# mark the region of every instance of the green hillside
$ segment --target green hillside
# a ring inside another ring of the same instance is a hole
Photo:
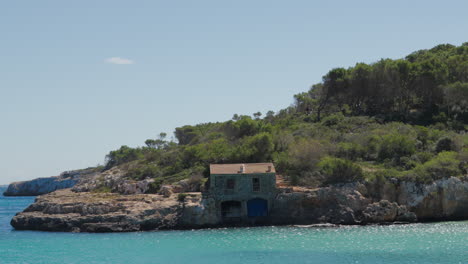
[[[399,60],[383,59],[372,64],[358,63],[353,67],[332,69],[323,76],[323,82],[313,85],[309,91],[294,96],[294,105],[276,112],[255,113],[251,116],[235,114],[231,120],[225,122],[207,123],[176,128],[175,132],[176,142],[167,141],[165,133],[145,141],[146,147],[132,148],[125,146],[108,154],[104,171],[118,165],[126,170],[128,178],[136,180],[155,177],[152,192],[158,191],[159,185],[189,178],[195,181],[203,181],[210,163],[223,163],[274,162],[278,172],[295,185],[318,186],[360,180],[374,181],[389,178],[409,179],[421,182],[428,182],[448,176],[459,176],[467,173],[468,149],[468,138],[466,134],[468,119],[468,42],[460,46],[446,44],[437,46],[429,50],[419,50]]]

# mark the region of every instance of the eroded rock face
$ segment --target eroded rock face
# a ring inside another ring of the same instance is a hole
[[[105,171],[101,172],[94,177],[82,180],[71,189],[76,192],[92,192],[92,191],[105,189],[116,193],[128,195],[140,194],[149,193],[154,193],[158,190],[152,190],[151,185],[155,180],[150,178],[141,180],[130,179],[126,176],[128,168],[122,168],[121,166],[117,166]]]
[[[116,188],[117,188],[117,192],[123,194],[142,194],[146,193],[149,189],[152,182],[154,182],[154,179],[144,179],[146,180],[137,181],[125,180],[119,183]]]
[[[382,200],[375,203],[369,204],[363,212],[363,221],[366,223],[380,223],[400,221],[403,222],[414,222],[418,219],[415,213],[411,212],[403,205],[399,205],[395,202],[392,203],[386,200]]]
[[[160,189],[159,194],[164,196],[165,197],[169,197],[173,194],[173,190],[172,186],[168,185],[162,185]]]
[[[395,202],[401,205],[405,205],[408,209],[416,214],[419,220],[447,220],[468,219],[468,177],[461,178],[454,177],[438,180],[427,184],[395,180],[382,183],[372,183],[367,186],[371,193],[370,197],[375,202],[382,200],[387,200],[391,202]]]
[[[322,223],[345,224],[357,224],[361,222],[360,215],[363,210],[371,201],[362,195],[358,190],[364,187],[360,183],[348,184],[341,186],[336,186],[313,189],[304,189],[300,191],[293,191],[287,190],[279,194],[275,200],[271,212],[271,218],[273,223],[278,224],[307,224]]]
[[[84,170],[71,171],[65,172],[58,176],[50,177],[39,178],[28,181],[16,182],[10,184],[7,189],[4,193],[5,196],[34,196],[49,193],[58,190],[63,189],[70,188],[76,185],[80,180],[84,180],[94,176],[99,173],[94,169],[86,169]]]
[[[269,219],[263,224],[288,225],[306,225],[322,223],[343,224],[358,224],[400,222],[413,222],[418,220],[451,219],[468,219],[468,179],[449,178],[429,184],[420,184],[396,182],[384,187],[390,193],[375,193],[371,187],[356,183],[312,189],[302,188],[281,188],[270,207]],[[106,193],[74,192],[69,189],[57,191],[37,198],[36,202],[13,218],[11,224],[18,229],[80,232],[117,232],[162,229],[178,229],[212,227],[223,225],[216,203],[207,193],[186,193],[182,202],[179,195],[173,192],[172,186],[165,186],[159,195],[153,194],[143,194],[123,195],[115,193]],[[383,197],[390,199],[379,199]]]
[[[151,194],[129,195],[123,195],[108,193],[91,193],[85,192],[77,193],[67,189],[37,197],[35,202],[22,212],[13,217],[11,224],[15,229],[24,230],[33,230],[79,232],[123,232],[162,229],[197,228],[214,225],[218,221],[213,201],[202,199],[201,193],[189,193],[184,201],[178,201],[177,196],[164,197],[160,195]]]
[[[397,203],[406,205],[411,211],[415,212],[420,220],[468,219],[468,178],[461,178],[451,177],[446,179],[438,180],[430,184],[419,184],[411,182],[403,182],[396,188],[398,193],[396,201]]]
[[[89,192],[104,187],[110,190],[117,189],[113,191],[116,192],[119,186],[123,184],[125,180],[124,178],[126,171],[117,166],[105,171],[99,173],[93,177],[81,181],[72,188],[73,191],[78,192]]]
[[[197,228],[215,224],[218,220],[214,210],[211,206],[210,201],[202,201],[201,193],[187,194],[186,201],[178,201],[176,196],[164,197],[160,195],[149,194],[133,195],[123,195],[108,193],[101,194],[84,192],[80,193],[72,192],[69,188],[38,197],[35,202],[22,212],[13,217],[11,224],[15,229],[26,230],[60,231],[75,232],[121,232],[164,229],[191,228]]]

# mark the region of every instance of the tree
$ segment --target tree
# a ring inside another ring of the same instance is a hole
[[[110,151],[106,156],[106,163],[105,168],[108,169],[115,166],[132,161],[136,160],[142,157],[142,153],[140,149],[131,148],[125,145],[124,145],[119,149],[114,151]]]
[[[367,103],[371,97],[371,86],[370,81],[371,77],[372,67],[364,63],[358,63],[355,67],[350,70],[350,89],[349,96],[346,97],[346,100],[354,113],[357,114],[361,114],[366,111],[365,107],[365,103]]]
[[[253,114],[254,118],[257,120],[259,120],[262,114],[261,112],[257,112]]]
[[[314,105],[315,101],[312,97],[311,95],[311,91],[307,92],[306,92],[294,95],[295,105],[297,111],[301,113],[311,114],[311,110]]]
[[[468,114],[468,83],[455,82],[456,83],[443,87],[444,95],[444,107],[447,111],[447,115],[455,120],[460,119],[458,118],[463,117]],[[468,121],[466,118],[464,121]]]
[[[270,122],[273,121],[275,113],[275,112],[270,110],[270,111],[267,112],[265,118],[266,120]]]
[[[185,126],[176,128],[175,131],[175,135],[180,145],[186,145],[188,144],[197,137],[197,134],[194,127],[189,125],[187,125]]]
[[[319,85],[313,86],[313,89],[316,89],[317,93],[318,93],[319,97],[318,103],[316,107],[317,118],[320,122],[322,112],[332,99],[336,99],[336,100],[340,101],[340,95],[343,95],[347,88],[348,88],[347,73],[346,69],[342,68],[335,68],[328,72],[323,78],[323,85]]]
[[[147,139],[145,142],[146,146],[150,148],[161,149],[167,146],[167,141],[165,141],[167,134],[163,132],[162,131],[159,135],[158,139]]]

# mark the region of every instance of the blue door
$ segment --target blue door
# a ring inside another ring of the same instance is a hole
[[[247,201],[248,215],[250,217],[267,216],[268,210],[268,201],[260,198],[257,198]]]

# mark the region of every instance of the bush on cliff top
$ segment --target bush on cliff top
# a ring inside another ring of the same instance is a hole
[[[318,166],[322,175],[324,176],[323,184],[331,184],[353,182],[358,181],[363,179],[363,171],[359,166],[348,160],[332,157],[326,157],[319,162]]]
[[[407,179],[411,180],[413,179],[419,182],[423,182],[425,183],[444,178],[453,176],[457,176],[461,175],[462,171],[460,169],[460,162],[457,158],[457,152],[440,152],[437,156],[423,164],[419,165],[405,175]]]

